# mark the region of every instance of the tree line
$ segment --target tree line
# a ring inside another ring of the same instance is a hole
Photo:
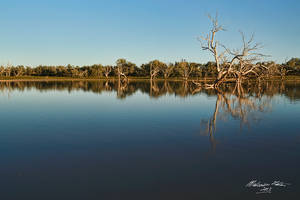
[[[88,66],[75,66],[71,65],[63,66],[47,66],[41,65],[34,67],[20,65],[16,66],[8,65],[4,66],[0,66],[0,77],[22,77],[26,76],[41,77],[57,77],[80,78],[113,78],[126,79],[129,77],[139,77],[153,79],[161,78],[159,79],[179,78],[185,80],[192,78],[218,78],[218,67],[216,62],[208,62],[205,64],[190,62],[183,60],[173,63],[165,63],[158,60],[154,60],[138,66],[136,64],[125,59],[118,59],[115,65],[106,65],[96,64]],[[300,75],[300,58],[293,58],[286,62],[281,64],[270,61],[268,62],[257,62],[256,65],[262,65],[267,66],[265,72],[266,76],[279,76],[283,77],[286,75]]]

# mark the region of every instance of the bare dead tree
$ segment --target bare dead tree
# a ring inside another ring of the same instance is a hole
[[[112,71],[112,67],[110,66],[107,66],[103,67],[103,72],[107,80],[109,77],[109,75]]]
[[[128,81],[128,79],[125,73],[124,74],[124,70],[122,66],[118,66],[117,69],[118,79],[120,80],[122,76],[126,82],[127,79]]]
[[[212,53],[213,56],[216,63],[216,66],[218,74],[214,84],[212,85],[205,85],[208,87],[217,87],[220,83],[223,80],[224,76],[227,72],[224,65],[220,61],[224,60],[224,56],[225,52],[223,52],[219,54],[220,45],[218,41],[216,39],[216,34],[221,31],[225,31],[224,27],[218,23],[218,15],[216,14],[215,18],[214,18],[209,15],[208,16],[212,23],[212,27],[208,34],[207,33],[206,37],[200,36],[199,40],[201,43],[202,50],[206,50]]]
[[[209,15],[209,19],[210,19],[212,23],[212,27],[206,37],[200,37],[202,49],[211,52],[214,58],[216,65],[217,73],[217,77],[213,84],[204,84],[208,88],[218,88],[220,84],[227,81],[229,76],[233,78],[238,82],[241,83],[243,79],[246,79],[250,77],[250,75],[258,77],[260,73],[259,74],[259,70],[266,69],[266,66],[260,64],[253,64],[265,55],[258,52],[258,50],[263,46],[259,43],[254,43],[254,35],[253,33],[249,40],[246,40],[244,33],[240,31],[242,38],[242,47],[240,48],[231,50],[216,40],[216,34],[221,31],[225,30],[222,25],[219,24],[218,20],[218,16],[216,13],[215,19]],[[221,48],[224,50],[220,53],[219,53]]]
[[[118,76],[118,80],[121,81],[122,76],[123,78],[122,82],[123,81],[128,81],[128,79],[126,75],[125,70],[126,70],[124,65],[126,64],[126,60],[124,59],[118,59],[117,62],[116,72]]]
[[[246,40],[244,33],[240,31],[240,32],[242,39],[242,47],[238,49],[232,50],[231,50],[227,48],[223,45],[224,49],[226,49],[226,52],[232,57],[230,61],[231,62],[225,62],[224,64],[228,66],[227,69],[227,74],[229,75],[233,75],[236,79],[238,83],[241,83],[243,79],[245,79],[249,78],[249,76],[259,77],[260,75],[260,71],[265,70],[267,70],[268,66],[261,64],[256,64],[258,60],[259,60],[263,57],[265,57],[266,56],[258,52],[262,47],[262,43],[254,43],[254,35],[253,33],[249,39],[250,40]]]

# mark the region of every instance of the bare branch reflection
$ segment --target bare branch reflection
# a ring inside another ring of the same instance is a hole
[[[239,121],[240,125],[240,131],[245,126],[249,127],[248,128],[259,120],[259,113],[267,112],[271,110],[271,99],[270,97],[277,93],[274,89],[273,85],[266,84],[264,88],[260,85],[256,85],[254,86],[249,83],[245,86],[244,86],[237,82],[233,87],[228,87],[226,90],[216,89],[216,101],[214,109],[212,116],[207,119],[201,120],[201,134],[209,136],[209,140],[211,144],[212,149],[213,153],[216,149],[217,142],[215,138],[215,135],[217,131],[217,121],[220,120],[225,121],[230,118]],[[277,92],[281,92],[280,88]]]

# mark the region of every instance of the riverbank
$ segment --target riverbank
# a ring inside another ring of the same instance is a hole
[[[35,76],[26,76],[22,77],[0,77],[0,81],[104,81],[108,80],[111,81],[115,81],[119,79],[116,77],[111,77],[107,78],[103,77],[100,78],[96,77],[80,78],[70,77],[53,77]],[[128,77],[129,80],[137,81],[141,81],[150,80],[150,78],[148,77]],[[210,78],[198,78],[189,79],[189,81],[212,81],[215,79],[212,77],[208,77]],[[157,78],[154,80],[161,81],[167,80],[170,81],[183,81],[183,79],[179,77],[177,78],[170,78],[166,79],[162,78]]]
[[[102,78],[92,77],[85,78],[65,77],[57,77],[37,76],[22,76],[18,77],[0,77],[0,82],[15,81],[108,81],[115,81],[119,79],[116,77],[111,77],[107,78],[101,77]],[[271,78],[265,78],[262,80],[273,81],[282,81],[280,80],[289,81],[300,81],[300,76],[287,76],[283,79],[279,76],[275,77],[275,76]],[[187,80],[190,81],[195,81],[206,82],[204,81],[210,82],[216,79],[213,77],[209,77],[207,78],[191,78]],[[127,78],[131,81],[143,81],[150,80],[150,78],[148,77],[129,77]],[[164,80],[171,81],[184,81],[183,79],[179,77],[178,78],[174,77],[176,78],[170,78],[166,79],[162,78],[157,78],[154,80],[159,81],[166,81]],[[232,79],[228,79],[228,81],[235,81]],[[254,79],[249,79],[252,80]]]

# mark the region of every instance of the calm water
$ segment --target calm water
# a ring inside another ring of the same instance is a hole
[[[194,83],[176,82],[132,82],[128,84],[113,82],[78,82],[0,82],[0,89],[0,199],[8,200],[29,199],[97,199],[111,200],[133,199],[146,200],[169,199],[175,200],[226,199],[300,199],[300,84],[275,82],[258,85],[253,83],[245,86],[241,92],[233,85],[229,85],[218,91],[198,89]],[[272,186],[272,194],[256,194],[259,188],[245,187],[252,179],[267,183],[271,183],[276,180],[292,184],[285,187]]]

